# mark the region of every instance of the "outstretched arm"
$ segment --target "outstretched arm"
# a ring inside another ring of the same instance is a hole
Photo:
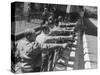
[[[73,37],[73,35],[69,35],[71,36],[49,36],[48,35],[47,40],[54,39],[62,39],[60,38],[64,39],[62,38],[67,39],[72,39]]]
[[[58,47],[63,48],[67,48],[65,47],[69,45],[67,43],[61,44],[53,44],[43,43],[45,44],[41,44],[40,48],[41,46],[41,49],[52,48]]]

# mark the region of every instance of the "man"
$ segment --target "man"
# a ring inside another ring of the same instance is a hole
[[[41,34],[37,36],[35,42],[39,43],[39,44],[42,48],[40,49],[44,50],[45,47],[46,49],[46,45],[44,48],[43,45],[45,42],[48,36],[49,32],[50,32],[48,27],[46,26],[42,28]],[[42,51],[42,62],[41,71],[47,71],[48,59],[48,50],[45,50],[46,51]]]
[[[58,16],[58,26],[61,26],[62,24],[62,16]]]
[[[15,72],[18,73],[32,72],[36,72],[40,70],[41,62],[41,53],[38,53],[41,51],[37,51],[36,48],[37,48],[35,43],[34,43],[36,36],[35,32],[34,31],[34,30],[27,29],[29,30],[25,31],[24,35],[25,33],[25,38],[19,41],[17,47],[17,51],[15,53],[15,57],[20,59],[20,61],[16,64],[15,68]],[[40,50],[39,48],[38,50]]]
[[[49,12],[47,8],[44,8],[44,12],[43,10],[42,17],[43,21],[41,25],[46,24],[44,23],[48,20],[49,14]]]
[[[50,29],[53,29],[54,25],[54,20],[53,16],[50,16],[48,19],[48,25]]]

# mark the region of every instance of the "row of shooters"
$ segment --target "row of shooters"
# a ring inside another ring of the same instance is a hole
[[[51,28],[51,30],[49,34],[48,38],[45,43],[47,43],[52,44],[50,43],[55,44],[67,44],[65,43],[70,44],[65,47],[67,48],[54,48],[54,50],[50,52],[52,53],[48,55],[47,58],[48,60],[45,61],[49,64],[44,63],[46,64],[45,65],[47,66],[43,67],[43,71],[51,71],[56,70],[54,71],[60,70],[64,70],[67,66],[67,64],[66,59],[68,61],[69,60],[69,56],[67,55],[69,55],[67,51],[70,50],[71,51],[72,50],[76,50],[75,46],[77,45],[77,41],[74,39],[77,39],[77,35],[76,37],[77,33],[76,35],[78,23],[80,21],[78,21],[74,23],[66,23],[62,21],[61,20],[58,24],[58,26],[53,26],[53,28]],[[56,64],[59,64],[65,66],[62,68],[61,69],[59,65]]]
[[[16,43],[17,45],[15,55],[16,59],[20,59],[15,66],[15,71],[16,73],[35,72],[46,71],[50,71],[52,70],[48,70],[48,59],[50,58],[52,59],[53,57],[52,56],[54,52],[54,50],[60,50],[60,48],[63,50],[69,47],[69,48],[73,48],[70,46],[74,46],[75,45],[71,42],[75,40],[74,36],[76,35],[73,35],[76,28],[74,27],[78,24],[76,23],[69,23],[61,24],[64,22],[60,22],[60,19],[57,24],[55,24],[53,23],[53,19],[51,15],[42,27],[41,25],[41,29],[38,31],[37,32],[32,29],[29,29],[24,32],[25,38],[22,39]],[[65,27],[61,26],[63,25],[67,27]],[[65,41],[68,41],[67,44]],[[59,36],[61,35],[63,34],[63,36]],[[63,43],[60,42],[62,42],[63,40]],[[51,54],[51,58],[50,56]],[[52,62],[54,62],[53,60]]]

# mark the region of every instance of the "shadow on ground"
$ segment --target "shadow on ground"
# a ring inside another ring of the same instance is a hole
[[[83,19],[83,20],[85,27],[85,33],[88,35],[96,36],[97,38],[97,27],[87,18]]]

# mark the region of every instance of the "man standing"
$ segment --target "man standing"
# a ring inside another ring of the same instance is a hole
[[[44,23],[48,20],[49,14],[49,12],[47,8],[44,8],[44,12],[43,10],[42,17],[43,21],[41,25],[46,24]]]

